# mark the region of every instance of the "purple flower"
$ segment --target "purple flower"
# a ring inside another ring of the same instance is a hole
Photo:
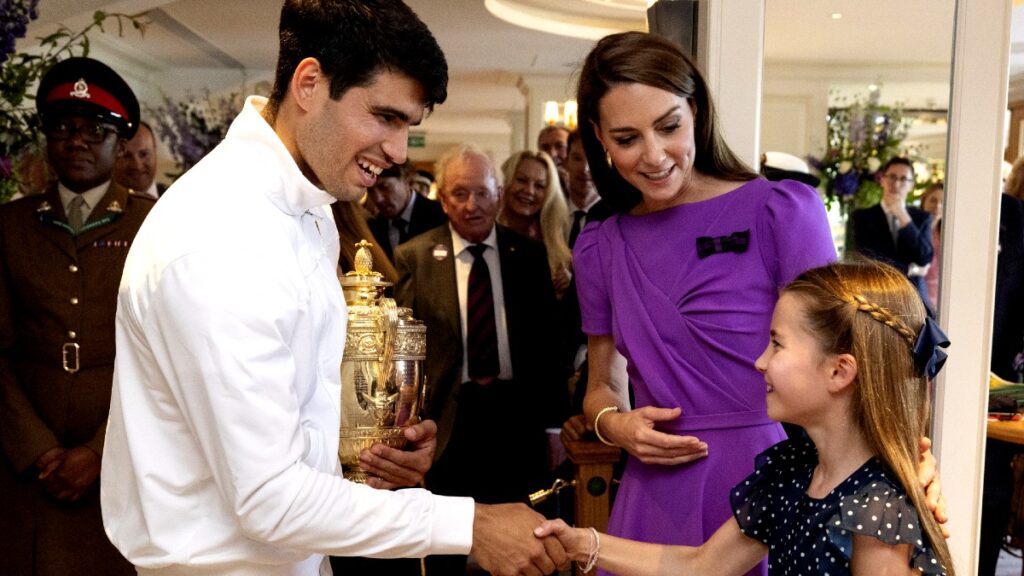
[[[38,17],[37,5],[39,0],[0,0],[0,63],[6,62],[9,56],[15,49],[16,41],[26,36],[28,23]]]
[[[836,195],[841,197],[846,196],[852,196],[858,190],[860,182],[860,174],[855,170],[851,170],[837,176],[833,183],[833,189]]]

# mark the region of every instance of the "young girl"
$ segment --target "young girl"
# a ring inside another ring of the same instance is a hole
[[[559,520],[544,523],[537,531],[538,537],[554,533],[574,560],[621,575],[690,574],[740,575],[769,555],[769,574],[953,574],[953,566],[940,528],[928,509],[916,470],[919,438],[924,434],[928,416],[928,384],[946,357],[936,346],[949,345],[943,333],[928,319],[917,292],[902,274],[887,265],[874,263],[836,264],[806,271],[784,289],[772,315],[769,346],[755,362],[766,383],[768,415],[773,419],[801,425],[810,439],[783,441],[757,456],[755,472],[730,492],[733,516],[701,547],[655,545],[599,535],[594,530],[570,528]]]

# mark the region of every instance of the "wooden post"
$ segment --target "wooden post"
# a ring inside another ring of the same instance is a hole
[[[595,441],[566,441],[565,445],[569,459],[574,463],[575,496],[575,522],[577,527],[593,527],[602,532],[607,530],[610,507],[610,496],[613,468],[621,456],[621,449]],[[583,576],[578,565],[575,572],[577,576]]]

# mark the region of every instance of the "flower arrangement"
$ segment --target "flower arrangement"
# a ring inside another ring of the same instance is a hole
[[[178,172],[169,176],[176,178],[196,164],[223,139],[232,121],[242,109],[243,99],[239,93],[232,93],[226,96],[212,97],[208,90],[204,90],[201,98],[189,94],[184,101],[175,101],[164,95],[162,105],[148,111],[154,119],[156,131],[168,147],[175,161]]]
[[[43,142],[42,129],[33,101],[34,95],[30,91],[50,67],[58,61],[71,56],[87,56],[89,51],[89,33],[97,29],[104,33],[104,24],[112,19],[116,22],[120,36],[128,23],[142,34],[146,25],[141,16],[98,11],[94,13],[92,23],[77,32],[61,25],[56,32],[39,39],[39,49],[31,52],[15,52],[16,41],[25,36],[30,22],[38,18],[38,0],[0,0],[0,27],[3,37],[0,47],[0,202],[7,202],[19,189],[19,177],[22,160],[27,157],[29,162],[34,161]]]
[[[899,106],[884,106],[879,103],[880,89],[870,90],[867,100],[857,96],[849,106],[838,106],[830,109],[827,118],[827,149],[821,158],[809,157],[809,163],[820,173],[826,206],[830,207],[837,201],[843,211],[870,206],[878,202],[883,192],[876,179],[876,172],[891,158],[907,154],[901,144],[907,134],[910,123]]]

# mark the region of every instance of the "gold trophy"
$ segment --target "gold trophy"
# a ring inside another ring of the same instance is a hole
[[[384,297],[384,289],[392,284],[383,280],[381,274],[373,270],[373,261],[367,240],[362,240],[357,246],[354,271],[346,273],[340,280],[348,309],[347,333],[341,368],[341,416],[339,456],[345,478],[365,484],[368,474],[358,467],[359,453],[377,443],[400,449],[407,443],[402,430],[417,421],[425,390],[423,367],[426,344],[426,325],[412,317],[410,309],[397,306],[393,299]]]

